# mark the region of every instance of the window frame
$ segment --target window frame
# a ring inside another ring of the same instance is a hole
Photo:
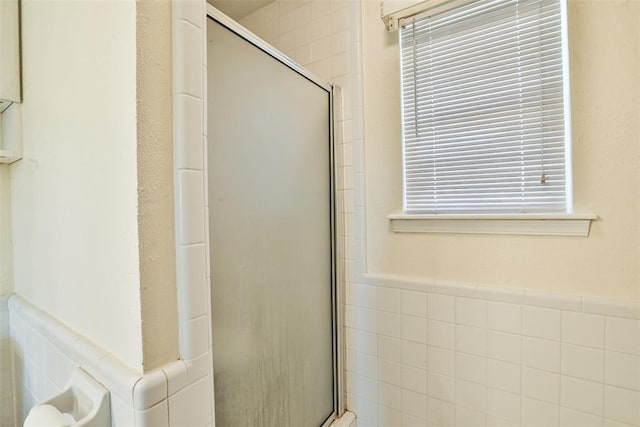
[[[593,214],[573,214],[573,195],[571,135],[570,93],[567,12],[567,0],[558,0],[561,8],[561,28],[563,88],[565,127],[565,149],[565,213],[499,213],[495,214],[473,213],[446,214],[438,213],[426,214],[406,212],[405,149],[402,150],[403,186],[403,212],[388,215],[393,231],[403,233],[425,232],[430,233],[507,234],[532,235],[577,236],[588,236],[591,221],[598,218]],[[400,19],[400,25],[407,19],[414,19],[442,11],[442,1],[426,1],[418,12],[412,9],[412,16]],[[430,3],[434,9],[428,8]],[[463,0],[462,4],[469,3]]]

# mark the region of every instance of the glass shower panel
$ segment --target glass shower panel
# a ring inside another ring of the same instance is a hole
[[[296,426],[319,426],[334,413],[333,352],[330,121],[330,93],[215,21],[208,19],[208,186],[212,299],[212,319],[216,426]]]

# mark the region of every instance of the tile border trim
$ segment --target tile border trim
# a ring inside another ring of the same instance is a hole
[[[404,276],[398,276],[364,273],[361,282],[365,285],[394,288],[454,296],[466,297],[531,306],[548,308],[633,319],[640,319],[640,302],[627,301],[590,296],[577,295],[546,292],[524,288],[500,288],[456,283],[438,282],[433,280],[412,278]]]

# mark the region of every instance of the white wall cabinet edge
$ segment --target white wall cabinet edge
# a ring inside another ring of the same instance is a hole
[[[21,102],[20,67],[20,36],[19,13],[19,4],[18,0],[2,0],[0,3],[0,111],[4,111],[11,102]]]
[[[5,164],[12,163],[22,158],[22,133],[21,112],[16,104],[22,102],[21,79],[20,46],[20,7],[19,0],[0,0],[0,163]]]

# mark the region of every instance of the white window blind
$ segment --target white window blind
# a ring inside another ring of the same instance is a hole
[[[565,0],[478,0],[439,14],[405,22],[400,31],[401,46],[405,213],[471,214],[476,213],[571,213],[571,182],[568,77],[566,37]]]

